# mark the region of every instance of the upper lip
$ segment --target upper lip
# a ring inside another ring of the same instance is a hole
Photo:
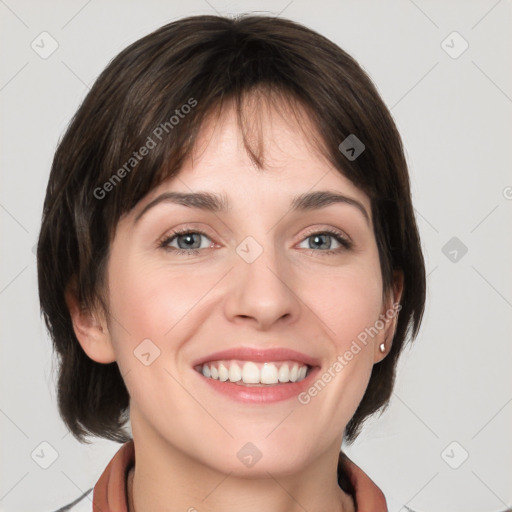
[[[242,360],[260,362],[284,361],[289,360],[296,361],[311,366],[319,366],[321,362],[316,358],[289,348],[270,348],[266,349],[246,347],[238,347],[209,354],[198,359],[193,362],[193,367],[198,366],[208,362],[220,360]]]

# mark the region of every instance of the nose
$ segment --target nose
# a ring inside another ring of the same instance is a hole
[[[256,260],[249,263],[242,258],[237,256],[235,266],[230,276],[231,283],[227,291],[225,306],[225,314],[231,322],[242,323],[252,323],[259,330],[267,330],[277,323],[284,323],[289,324],[295,322],[299,317],[301,309],[301,302],[295,289],[293,274],[286,264],[285,260],[275,252],[266,248]]]

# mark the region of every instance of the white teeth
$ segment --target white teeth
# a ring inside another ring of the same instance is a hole
[[[220,381],[224,381],[228,380],[229,376],[229,372],[227,368],[221,363],[220,362],[218,369],[219,379]]]
[[[281,382],[289,382],[290,380],[290,373],[288,364],[286,363],[287,364],[283,364],[279,370],[278,375],[278,380]]]
[[[261,371],[261,380],[260,378],[262,384],[276,384],[278,381],[278,371],[275,365],[271,363],[264,363],[263,367]]]
[[[298,378],[298,365],[296,364],[294,364],[291,371],[290,372],[290,381],[292,382],[296,382]]]
[[[260,373],[258,368],[256,364],[252,362],[246,362],[243,367],[242,372],[242,381],[245,383],[255,384],[260,383]]]
[[[201,366],[200,371],[204,377],[222,381],[222,382],[229,381],[233,383],[248,384],[260,384],[273,385],[281,383],[298,382],[305,378],[308,370],[308,366],[300,363],[291,361],[287,362],[271,362],[257,363],[249,361],[218,361],[214,363],[206,363]]]
[[[229,372],[229,378],[230,382],[237,382],[241,380],[242,378],[242,372],[240,367],[237,363],[233,363],[230,367]]]

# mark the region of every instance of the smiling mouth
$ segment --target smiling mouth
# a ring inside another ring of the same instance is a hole
[[[303,363],[296,361],[256,362],[244,360],[222,360],[204,363],[195,367],[195,370],[202,374],[206,378],[223,382],[228,382],[242,386],[258,387],[272,386],[299,382],[305,378],[309,374],[311,367]]]

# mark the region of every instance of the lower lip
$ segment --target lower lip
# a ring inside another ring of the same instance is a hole
[[[199,376],[204,381],[214,390],[236,401],[244,403],[262,403],[267,404],[291,399],[296,397],[310,387],[316,374],[320,371],[320,367],[313,367],[306,377],[300,382],[260,386],[247,386],[241,385],[227,381],[222,382],[218,380],[205,377],[200,373],[194,370]]]

